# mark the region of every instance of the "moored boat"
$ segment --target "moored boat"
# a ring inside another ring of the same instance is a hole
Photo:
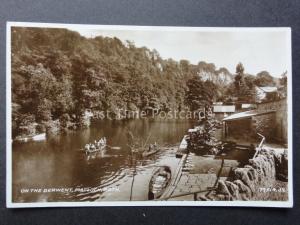
[[[32,138],[32,140],[37,141],[45,140],[46,138],[46,133],[40,133],[42,134],[34,135]]]
[[[14,141],[19,142],[37,141],[41,141],[46,139],[46,133],[39,133],[41,134],[33,135],[23,136],[19,136],[14,139]]]
[[[149,184],[149,188],[148,197],[149,200],[158,199],[164,192],[168,186],[171,180],[171,171],[170,167],[166,166],[161,166],[155,170]]]
[[[141,146],[143,147],[131,147],[131,152],[134,153],[140,154],[143,156],[141,157],[146,157],[154,154],[158,152],[160,149],[157,144],[156,141],[154,144],[150,144],[149,147]]]
[[[149,150],[145,150],[142,154],[143,157],[146,157],[152,155],[156,153],[160,150],[158,147],[154,147],[153,149]]]

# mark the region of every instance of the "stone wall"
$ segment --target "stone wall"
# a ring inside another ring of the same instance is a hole
[[[257,137],[257,133],[259,133],[266,137],[267,140],[273,139],[275,134],[276,127],[276,114],[274,113],[267,113],[269,114],[265,114],[253,117],[252,122],[252,129],[254,133],[254,137]]]
[[[216,191],[212,192],[207,196],[208,200],[283,200],[281,201],[287,200],[287,192],[277,193],[277,195],[272,196],[273,199],[266,199],[266,194],[262,195],[261,190],[266,190],[266,188],[271,188],[275,187],[278,188],[276,184],[278,176],[283,176],[287,179],[287,158],[286,154],[277,154],[273,151],[268,151],[263,149],[257,156],[256,158],[249,160],[249,164],[242,168],[236,168],[233,172],[232,176],[225,180],[219,180],[218,182]],[[285,187],[288,183],[282,182]],[[277,191],[282,189],[276,189]]]
[[[288,133],[288,129],[287,110],[287,99],[282,99],[282,100],[271,102],[265,103],[261,103],[257,105],[257,109],[260,110],[276,110],[276,115],[275,120],[276,128],[274,131],[274,137],[280,141],[287,142]]]

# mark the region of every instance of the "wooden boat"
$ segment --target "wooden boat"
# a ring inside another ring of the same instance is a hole
[[[99,141],[99,142],[102,141],[102,143],[100,143],[100,146],[97,146],[97,143],[93,144],[86,144],[89,145],[90,145],[90,146],[87,150],[84,146],[84,149],[82,150],[84,150],[86,154],[91,153],[102,151],[106,148],[107,144],[106,138],[104,137],[105,138],[101,138]],[[91,148],[91,146],[92,145],[95,147],[93,148]]]
[[[23,136],[19,136],[15,138],[15,141],[20,142],[36,141],[41,141],[46,139],[46,133],[39,133],[41,134],[33,135]]]
[[[85,150],[86,155],[87,154],[101,151],[105,149],[106,148],[106,144],[105,144],[101,146],[92,150],[91,149],[89,150]]]
[[[32,137],[33,141],[39,141],[47,139],[46,138],[46,133],[40,133],[42,134],[35,135]]]
[[[158,152],[161,149],[157,146],[152,145],[154,146],[152,147],[150,147],[151,150],[149,150],[149,149],[150,148],[141,147],[136,147],[132,148],[131,146],[131,152],[133,153],[140,154],[143,156],[141,157],[146,157],[154,154]]]
[[[166,166],[160,166],[162,167],[157,168],[154,173],[150,181],[149,186],[148,198],[149,200],[158,199],[163,193],[166,189],[170,183],[171,179],[171,171],[170,167]]]
[[[153,149],[149,151],[150,150],[146,151],[148,150],[144,150],[144,152],[142,154],[143,157],[146,157],[152,155],[156,153],[160,150],[159,147],[154,147]]]

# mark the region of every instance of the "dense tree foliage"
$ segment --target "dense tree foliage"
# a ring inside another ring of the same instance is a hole
[[[199,109],[203,108],[212,104],[214,99],[216,99],[217,91],[217,86],[213,83],[211,81],[207,81],[203,82],[199,76],[194,76],[194,77],[188,80],[187,82],[187,86],[188,88],[186,94],[186,103],[190,108],[191,110],[195,111]]]
[[[244,71],[244,67],[242,63],[238,63],[236,67],[236,73],[234,79],[234,81],[226,87],[226,90],[224,96],[230,97],[234,97],[241,103],[255,103],[257,95],[256,91],[256,87],[272,86],[270,87],[279,86],[282,82],[283,78],[278,81],[273,77],[267,71],[263,71],[259,72],[256,76],[250,74],[246,74]]]
[[[275,86],[275,81],[273,77],[269,74],[270,73],[266,71],[263,71],[259,72],[256,76],[255,82],[254,83],[258,86]]]
[[[33,123],[41,125],[50,126],[54,122],[64,128],[68,128],[72,124],[79,124],[87,108],[93,112],[105,111],[109,112],[111,117],[115,118],[120,110],[161,110],[165,111],[186,109],[197,110],[203,103],[210,104],[215,98],[222,98],[233,76],[224,67],[217,70],[214,64],[201,61],[196,65],[191,64],[188,60],[175,61],[171,59],[162,59],[156,50],[151,50],[145,47],[136,47],[134,43],[129,41],[123,42],[117,38],[111,38],[99,36],[92,38],[86,38],[75,32],[66,29],[42,28],[28,28],[14,27],[12,31],[12,120],[14,136],[21,132],[19,128]],[[260,82],[264,82],[267,77],[263,74]],[[232,90],[227,93],[237,95],[236,91]],[[242,76],[242,70],[237,74]]]
[[[186,95],[187,88],[186,81],[197,75],[199,68],[185,60],[178,62],[171,59],[163,60],[156,50],[150,50],[145,47],[138,48],[130,41],[123,43],[117,38],[109,38],[100,36],[90,39],[82,37],[78,33],[63,29],[19,28],[12,28],[12,86],[13,116],[14,132],[20,125],[34,122],[43,123],[56,120],[60,121],[62,126],[67,126],[67,120],[78,121],[86,109],[94,111],[109,111],[112,117],[115,117],[120,109],[127,110],[148,110],[155,109],[168,111],[186,108]],[[201,67],[205,67],[206,63],[202,62]],[[205,85],[200,87],[205,90]],[[202,94],[206,92],[201,90]]]

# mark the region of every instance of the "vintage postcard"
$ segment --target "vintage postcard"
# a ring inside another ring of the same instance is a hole
[[[117,206],[232,206],[293,207],[292,170],[292,97],[291,28],[214,28],[178,27],[113,26],[7,22],[7,143],[7,207]]]

